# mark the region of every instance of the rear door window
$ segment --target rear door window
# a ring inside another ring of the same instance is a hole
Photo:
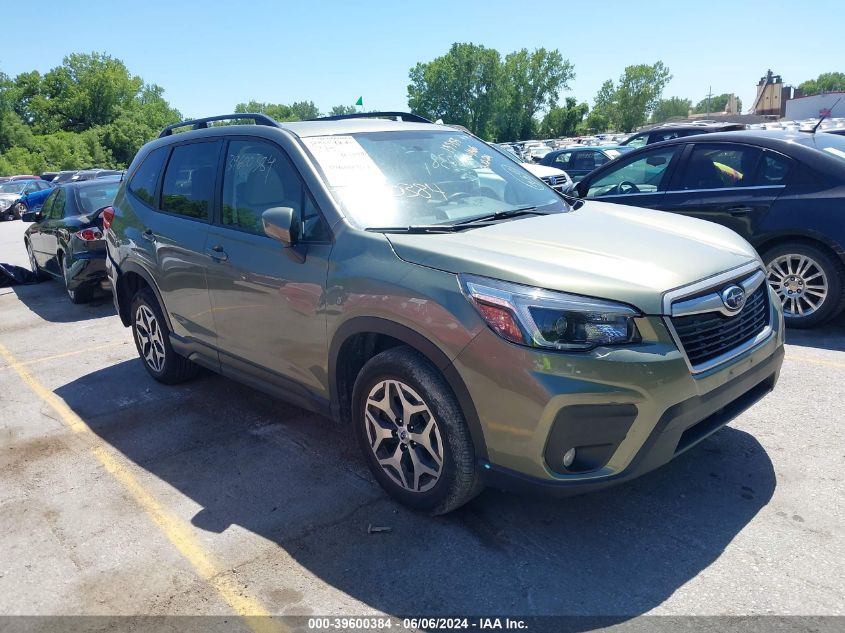
[[[759,148],[749,146],[728,144],[702,144],[695,145],[685,165],[679,188],[683,190],[698,190],[755,186],[755,172],[762,153]]]
[[[218,162],[221,144],[220,140],[185,144],[174,147],[163,177],[162,191],[160,209],[166,212],[197,220],[208,221],[211,215]]]
[[[759,186],[768,186],[785,185],[792,168],[792,160],[779,154],[769,151],[764,151],[757,179],[755,184]]]

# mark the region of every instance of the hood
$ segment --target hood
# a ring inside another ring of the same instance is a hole
[[[454,273],[470,273],[528,285],[629,303],[647,314],[662,314],[662,297],[665,292],[757,260],[755,250],[735,232],[713,223],[663,212],[608,203],[589,201],[576,211],[544,216],[530,216],[502,222],[492,226],[451,234],[387,234],[397,256],[406,261]]]

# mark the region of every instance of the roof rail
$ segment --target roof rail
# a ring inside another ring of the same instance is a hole
[[[163,138],[173,134],[173,130],[182,127],[190,126],[194,130],[207,128],[209,122],[228,120],[239,120],[246,119],[251,120],[257,125],[262,125],[276,127],[280,127],[278,123],[271,117],[265,114],[259,113],[233,113],[235,114],[221,115],[184,121],[165,127],[160,134],[158,138]]]
[[[309,119],[312,121],[332,121],[349,119],[368,118],[384,118],[388,117],[402,121],[421,123],[433,123],[433,122],[421,116],[415,114],[404,112],[391,111],[389,112],[366,112],[338,115],[334,115]]]

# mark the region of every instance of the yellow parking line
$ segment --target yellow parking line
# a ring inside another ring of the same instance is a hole
[[[59,354],[38,358],[26,361],[18,361],[20,366],[30,366],[34,364],[41,363],[99,350],[121,347],[127,343],[112,343],[96,346],[91,346],[78,349]],[[0,371],[11,368],[11,365],[7,364],[5,365],[0,365]]]
[[[75,433],[86,435],[94,441],[92,452],[104,469],[117,480],[202,578],[212,586],[235,613],[242,617],[251,629],[257,633],[274,633],[289,630],[282,623],[270,617],[270,612],[257,600],[245,594],[234,580],[216,565],[197,540],[188,524],[168,511],[134,476],[96,434],[67,404],[64,400],[41,384],[7,348],[0,343],[0,355],[22,380],[40,399],[54,410],[62,422]]]
[[[845,363],[838,362],[806,357],[787,355],[784,360],[789,360],[814,364],[825,366],[845,369]]]

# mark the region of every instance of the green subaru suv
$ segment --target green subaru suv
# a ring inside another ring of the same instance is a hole
[[[593,201],[570,203],[546,184],[471,135],[411,115],[392,119],[371,114],[283,124],[262,115],[235,115],[190,121],[168,128],[140,150],[104,219],[108,270],[119,315],[132,332],[142,363],[153,378],[168,385],[191,378],[200,365],[352,426],[373,476],[396,500],[429,513],[445,513],[465,503],[486,485],[558,495],[578,493],[625,481],[660,466],[707,437],[773,389],[783,360],[783,321],[780,304],[767,285],[764,267],[752,247],[735,233],[712,223],[655,211]]]

